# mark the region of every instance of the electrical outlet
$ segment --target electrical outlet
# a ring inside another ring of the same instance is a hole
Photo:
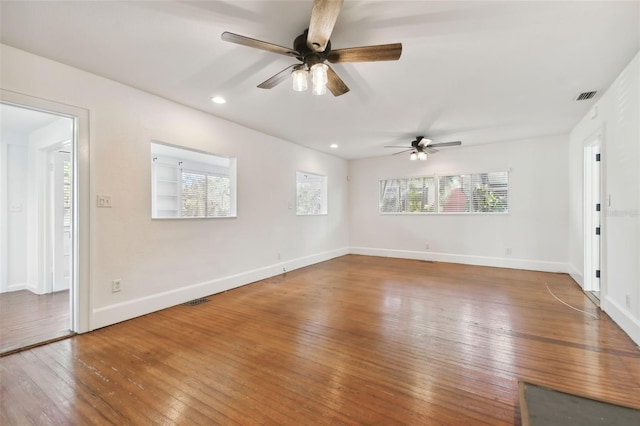
[[[628,293],[625,297],[625,303],[627,308],[630,309],[631,307],[631,298],[629,294]]]
[[[430,249],[430,245],[427,241],[427,243],[425,243],[425,249],[428,250]]]
[[[120,292],[121,290],[121,279],[114,279],[116,280],[112,280],[112,293]]]
[[[277,255],[277,260],[281,260],[281,253],[278,252]]]
[[[510,248],[506,248],[505,253],[505,255],[510,256],[512,253],[512,249]]]

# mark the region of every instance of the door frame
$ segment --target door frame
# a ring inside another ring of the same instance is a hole
[[[90,287],[90,180],[89,133],[89,111],[85,109],[31,96],[21,93],[0,89],[0,102],[18,107],[31,109],[70,118],[73,122],[71,152],[73,172],[73,179],[72,222],[73,226],[72,239],[72,261],[71,298],[71,330],[78,333],[82,333],[91,330],[90,317],[91,308]]]
[[[602,296],[604,277],[603,259],[604,239],[603,219],[605,209],[603,185],[603,170],[602,151],[603,147],[602,128],[583,141],[584,158],[583,169],[583,242],[584,252],[583,290],[589,292],[600,291]],[[598,278],[595,274],[596,269],[601,272]],[[600,204],[600,211],[596,211],[596,204]],[[596,236],[596,227],[600,228],[600,233]],[[600,155],[600,161],[595,160],[596,155]]]

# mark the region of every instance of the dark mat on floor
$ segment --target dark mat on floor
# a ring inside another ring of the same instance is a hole
[[[520,381],[520,398],[522,426],[590,426],[594,425],[621,426],[640,426],[640,410],[582,397],[562,392],[537,385]]]

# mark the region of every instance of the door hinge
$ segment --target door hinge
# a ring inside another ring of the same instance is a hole
[[[600,235],[601,233],[601,229],[600,227],[596,227],[595,229],[595,233],[596,235]]]
[[[602,204],[598,203],[596,205],[596,211],[599,212],[601,211],[601,205]]]
[[[600,278],[601,272],[600,270],[596,270],[595,272],[595,276],[596,278]]]
[[[595,156],[595,161],[597,162],[601,161],[601,154],[599,153],[598,152]]]

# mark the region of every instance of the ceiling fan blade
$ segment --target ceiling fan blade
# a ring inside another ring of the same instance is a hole
[[[327,72],[327,76],[328,80],[327,83],[327,87],[332,93],[336,97],[346,93],[350,90],[349,88],[332,68],[328,66]]]
[[[439,147],[459,146],[463,143],[460,141],[451,141],[453,142],[435,143],[431,143],[426,146],[430,148]]]
[[[313,52],[323,52],[326,48],[343,3],[343,0],[314,0],[311,15],[310,23],[307,38],[307,45]]]
[[[222,40],[225,41],[250,47],[284,55],[294,57],[301,56],[298,52],[293,49],[281,46],[255,39],[232,33],[228,32],[223,32],[221,36]]]
[[[414,147],[400,146],[384,146],[384,148],[400,148],[407,149],[411,149]]]
[[[414,148],[410,148],[408,149],[391,154],[394,155],[398,155],[406,152],[414,150],[412,149]]]
[[[295,64],[290,66],[279,72],[256,87],[264,89],[270,89],[281,83],[290,77],[291,71],[296,65]]]
[[[438,152],[438,150],[433,148],[431,148],[427,146],[428,147],[424,147],[423,150],[424,151],[429,152],[427,153],[433,154],[437,152]]]
[[[391,44],[368,46],[332,50],[327,57],[330,63],[353,62],[365,62],[398,60],[400,58],[402,51],[402,43]]]

